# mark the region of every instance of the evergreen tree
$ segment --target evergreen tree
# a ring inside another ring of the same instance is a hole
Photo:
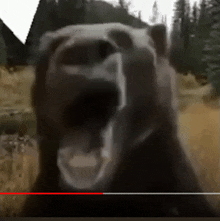
[[[138,17],[141,22],[142,19],[142,15],[140,10],[138,13]]]
[[[192,28],[191,49],[191,60],[194,64],[194,74],[199,75],[204,74],[204,70],[208,67],[207,66],[206,62],[203,62],[202,57],[203,59],[203,50],[210,33],[210,20],[209,5],[207,0],[202,0],[199,8],[200,10],[196,9],[196,5],[194,5],[192,17]]]
[[[163,24],[167,26],[167,16],[165,15],[163,15],[161,21]]]
[[[124,11],[129,12],[129,8],[131,4],[131,2],[129,1],[123,0],[119,0],[119,4],[120,8],[126,10]]]
[[[205,39],[207,39],[209,36],[210,32],[210,28],[209,28],[211,23],[210,22],[209,5],[210,2],[207,0],[202,0],[200,6],[200,12],[198,22],[198,29],[197,31],[198,37]]]
[[[177,72],[182,73],[187,73],[187,71],[185,65],[184,65],[183,40],[180,35],[181,30],[180,19],[174,17],[173,19],[171,35],[170,37],[171,41],[171,45],[169,51],[169,56],[170,64],[175,68]]]
[[[174,20],[178,20],[180,23],[180,32],[181,36],[184,35],[184,30],[185,18],[186,10],[187,0],[177,0],[175,3],[174,16]]]
[[[135,27],[137,28],[141,28],[142,26],[142,15],[140,10],[138,13],[138,18],[134,20],[136,20],[137,21]]]
[[[117,15],[118,22],[122,22],[121,23],[129,25],[132,21],[130,20],[131,18],[129,15],[129,10],[131,3],[130,1],[123,0],[119,0],[119,4],[117,8],[116,6],[117,13],[116,11]]]
[[[176,68],[177,72],[183,73],[187,73],[191,68],[191,66],[189,63],[190,60],[188,56],[190,47],[190,8],[188,0],[178,0],[175,2],[174,9],[174,15],[172,28],[171,37],[170,59],[171,64]]]
[[[198,21],[198,11],[197,2],[195,2],[193,6],[192,15],[192,21],[194,25],[195,23],[195,27]]]
[[[203,59],[207,64],[206,74],[207,74],[209,80],[212,84],[217,90],[219,95],[220,95],[220,2],[216,0],[212,0],[210,1],[210,5],[211,25],[211,30],[209,38],[206,42],[206,44],[204,52],[204,59]]]
[[[200,11],[195,2],[191,10],[188,0],[177,0],[175,4],[175,10],[173,22],[177,24],[173,26],[171,38],[171,47],[170,60],[174,65],[177,70],[182,73],[186,73],[190,72],[195,75],[199,74],[203,74],[206,64],[202,60],[203,49],[208,36],[210,31],[210,18],[208,10],[208,0],[202,0],[200,4]],[[176,26],[179,29],[175,29]]]
[[[152,17],[150,18],[150,22],[154,24],[158,22],[159,18],[159,12],[157,2],[156,0],[155,1],[152,8]]]
[[[191,24],[190,17],[190,6],[188,1],[186,4],[185,13],[184,20],[182,28],[182,36],[184,40],[184,49],[187,50],[189,49],[190,33],[191,32],[190,28]]]

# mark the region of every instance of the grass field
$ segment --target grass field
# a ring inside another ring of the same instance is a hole
[[[179,121],[181,138],[187,143],[187,149],[190,153],[192,162],[195,166],[197,172],[198,172],[201,185],[205,192],[220,192],[219,169],[219,99],[215,94],[210,84],[206,85],[202,87],[197,83],[192,75],[184,76],[178,75],[179,99],[179,110],[180,108]],[[27,124],[28,128],[27,132],[31,137],[35,135],[36,129],[35,117],[30,106],[30,88],[34,78],[33,67],[26,67],[22,70],[14,74],[10,74],[2,67],[0,67],[0,134],[6,129],[11,128],[19,129],[19,126],[23,123]],[[28,192],[31,186],[34,182],[38,173],[38,153],[36,145],[33,147],[27,145],[25,153],[14,154],[11,156],[0,156],[0,192]],[[25,199],[25,195],[0,195],[0,215],[4,217],[11,216],[17,216]],[[220,208],[220,196],[208,196],[208,198],[215,208]]]

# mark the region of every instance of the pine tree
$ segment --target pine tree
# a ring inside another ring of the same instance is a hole
[[[190,9],[189,1],[187,0],[177,0],[175,3],[174,15],[172,28],[171,37],[170,61],[179,73],[186,73],[190,71],[192,69],[191,60],[189,57],[190,49],[191,45],[190,44],[191,24],[190,17],[191,10]]]
[[[192,55],[194,54],[193,58],[195,61],[196,70],[196,74],[204,74],[204,70],[208,67],[207,66],[206,62],[203,62],[203,50],[205,46],[206,42],[209,37],[210,30],[211,26],[210,23],[209,2],[208,0],[202,0],[200,4],[199,10],[197,10],[197,17],[195,11],[193,17],[194,19],[193,26],[193,33],[194,35],[192,49]],[[197,20],[197,21],[194,20],[198,19]]]
[[[185,49],[186,51],[189,45],[189,35],[190,29],[189,31],[190,25],[190,8],[189,1],[187,0],[178,0],[175,2],[174,19],[175,24],[176,22],[179,23],[180,31],[180,37],[182,38],[183,42],[184,51]]]
[[[118,2],[118,6],[116,8],[116,12],[117,22],[123,23],[124,24],[131,25],[133,22],[133,18],[130,14],[130,11],[131,1],[125,0],[119,0]]]
[[[158,8],[157,1],[155,1],[152,8],[152,17],[150,17],[150,22],[154,24],[158,22],[159,18],[159,12]]]
[[[212,25],[211,26],[211,30],[209,38],[206,42],[206,45],[204,51],[205,52],[203,61],[207,63],[206,75],[207,75],[209,80],[213,86],[217,89],[218,94],[220,95],[220,2],[215,0],[211,0],[210,3],[210,12]]]
[[[122,10],[123,8],[128,14],[129,10],[131,3],[130,1],[120,0],[119,1],[119,6]]]
[[[191,37],[195,38],[198,27],[198,23],[199,9],[197,5],[197,3],[196,1],[193,5],[192,9],[192,13],[190,15],[190,23]]]
[[[198,37],[205,39],[207,39],[209,36],[210,30],[209,26],[210,28],[210,24],[209,7],[209,1],[207,0],[202,0],[200,6],[200,12],[198,20],[198,29],[197,31]]]
[[[170,38],[171,40],[171,44],[169,52],[169,58],[171,65],[175,68],[177,72],[182,73],[183,73],[187,72],[185,66],[184,68],[183,45],[183,40],[180,35],[181,31],[181,27],[180,20],[181,19],[173,17],[172,29]]]
[[[187,1],[185,12],[184,21],[182,29],[182,34],[184,41],[184,48],[186,51],[189,47],[190,33],[191,32],[190,27],[191,26],[190,15],[191,11],[189,3]]]
[[[207,39],[209,35],[210,29],[210,19],[208,7],[209,0],[202,0],[198,9],[196,2],[193,6],[191,11],[190,5],[188,0],[177,0],[175,4],[175,9],[173,22],[173,26],[171,38],[171,47],[172,47],[170,60],[177,62],[179,63],[175,63],[175,66],[178,66],[178,70],[183,73],[191,72],[193,75],[202,74],[206,68],[206,63],[202,62],[203,50],[204,46]]]
[[[186,10],[187,0],[178,0],[175,2],[175,6],[174,17],[176,21],[177,19],[180,23],[180,34],[182,35],[184,34],[184,30],[185,18]]]
[[[138,20],[137,18],[138,23],[137,27],[140,28],[141,28],[142,24],[141,23],[142,19],[142,15],[140,10],[138,13]]]
[[[193,23],[195,23],[196,24],[198,20],[198,11],[197,2],[195,2],[193,6],[192,16],[193,18]]]
[[[162,15],[162,17],[161,22],[165,25],[167,26],[167,16],[166,15]]]

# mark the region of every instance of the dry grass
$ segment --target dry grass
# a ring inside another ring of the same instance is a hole
[[[220,192],[219,183],[219,99],[213,91],[211,85],[207,85],[202,87],[196,82],[193,76],[190,75],[186,76],[178,76],[179,92],[179,105],[181,112],[179,116],[180,131],[183,139],[188,143],[187,147],[191,154],[191,160],[196,167],[202,188],[207,192]],[[28,192],[31,186],[34,182],[38,173],[38,154],[37,150],[27,146],[27,151],[25,154],[13,155],[13,157],[0,157],[0,192]],[[0,67],[0,114],[3,115],[11,108],[19,110],[30,108],[30,88],[34,79],[33,74],[33,69],[28,67],[16,74],[10,75]],[[25,195],[0,195],[0,212],[2,216],[17,216],[26,197]],[[219,205],[220,200],[219,196],[208,196],[208,198],[216,209]],[[1,117],[0,123],[10,122],[10,117],[6,120]]]
[[[23,70],[16,72],[18,73],[9,74],[5,68],[1,66],[0,71],[0,127],[7,124],[17,126],[16,123],[18,124],[26,120],[30,120],[34,121],[34,114],[32,113],[32,109],[30,105],[30,90],[32,83],[34,79],[33,68],[31,67],[27,67]],[[27,146],[27,150],[26,154],[13,154],[12,158],[11,156],[0,156],[0,192],[25,192],[29,191],[31,186],[35,180],[38,172],[38,151]],[[13,216],[17,216],[26,197],[25,195],[0,195],[0,215],[4,217]],[[15,110],[22,113],[14,116],[9,116],[8,114],[11,110]]]
[[[195,167],[204,192],[220,192],[219,180],[220,176],[219,159],[220,154],[219,149],[219,135],[220,129],[219,120],[220,116],[219,109],[215,109],[208,107],[203,104],[196,104],[191,106],[179,115],[180,132],[182,139],[188,143],[187,148],[190,153],[191,157],[190,158]],[[210,200],[214,207],[220,210],[220,198],[219,194],[214,196],[206,196]]]
[[[200,104],[202,103],[213,108],[219,108],[219,98],[216,93],[216,92],[211,85],[212,84],[208,84],[204,86],[200,86],[195,79],[194,75],[189,74],[185,76],[178,74],[178,78],[179,102],[179,110],[183,112],[186,108],[195,104]]]
[[[21,110],[25,108],[31,108],[30,105],[30,90],[32,83],[34,80],[33,68],[31,67],[26,67],[23,71],[23,68],[20,72],[12,73],[14,74],[9,74],[7,70],[6,70],[2,67],[0,67],[0,100],[1,112],[5,109],[12,108],[16,108],[17,110]]]
[[[198,174],[198,177],[204,192],[220,192],[220,177],[219,158],[220,154],[219,149],[220,144],[219,141],[220,123],[219,119],[220,115],[219,111],[220,103],[220,99],[210,84],[203,86],[199,86],[192,74],[187,76],[179,76],[179,110],[180,108],[179,121],[181,138],[185,141],[187,149],[190,153],[190,159],[195,167]],[[207,198],[216,209],[220,212],[220,195],[207,195]]]
[[[193,89],[200,88],[200,85],[196,80],[194,76],[195,75],[193,75],[189,73],[190,74],[186,75],[178,74],[178,85],[179,89]]]
[[[30,155],[26,154],[14,154],[12,158],[10,157],[6,157],[0,160],[0,170],[1,174],[0,181],[0,192],[28,192],[33,184],[37,176],[38,172],[38,153],[35,149],[34,154]],[[2,217],[18,216],[19,213],[26,198],[26,195],[0,195],[1,215]]]

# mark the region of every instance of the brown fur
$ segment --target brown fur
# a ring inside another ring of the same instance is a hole
[[[166,55],[166,29],[163,25],[155,26],[149,30],[135,29],[119,24],[102,24],[100,25],[92,25],[70,26],[45,35],[42,39],[40,49],[39,59],[36,70],[36,81],[33,90],[33,103],[37,117],[37,131],[40,138],[40,174],[32,191],[41,192],[83,191],[118,192],[201,192],[196,176],[179,141],[176,116],[177,104],[174,96],[175,88],[173,77],[170,72],[174,72],[169,66]],[[201,195],[151,195],[143,196],[64,196],[31,196],[27,201],[23,211],[23,216],[98,216],[129,216],[215,216],[206,199]],[[91,180],[90,187],[82,189],[77,184],[77,179],[66,170],[68,158],[76,151],[89,152],[100,150],[102,145],[108,146],[107,153],[112,155],[100,179],[94,184]],[[107,128],[105,140],[100,134]]]

